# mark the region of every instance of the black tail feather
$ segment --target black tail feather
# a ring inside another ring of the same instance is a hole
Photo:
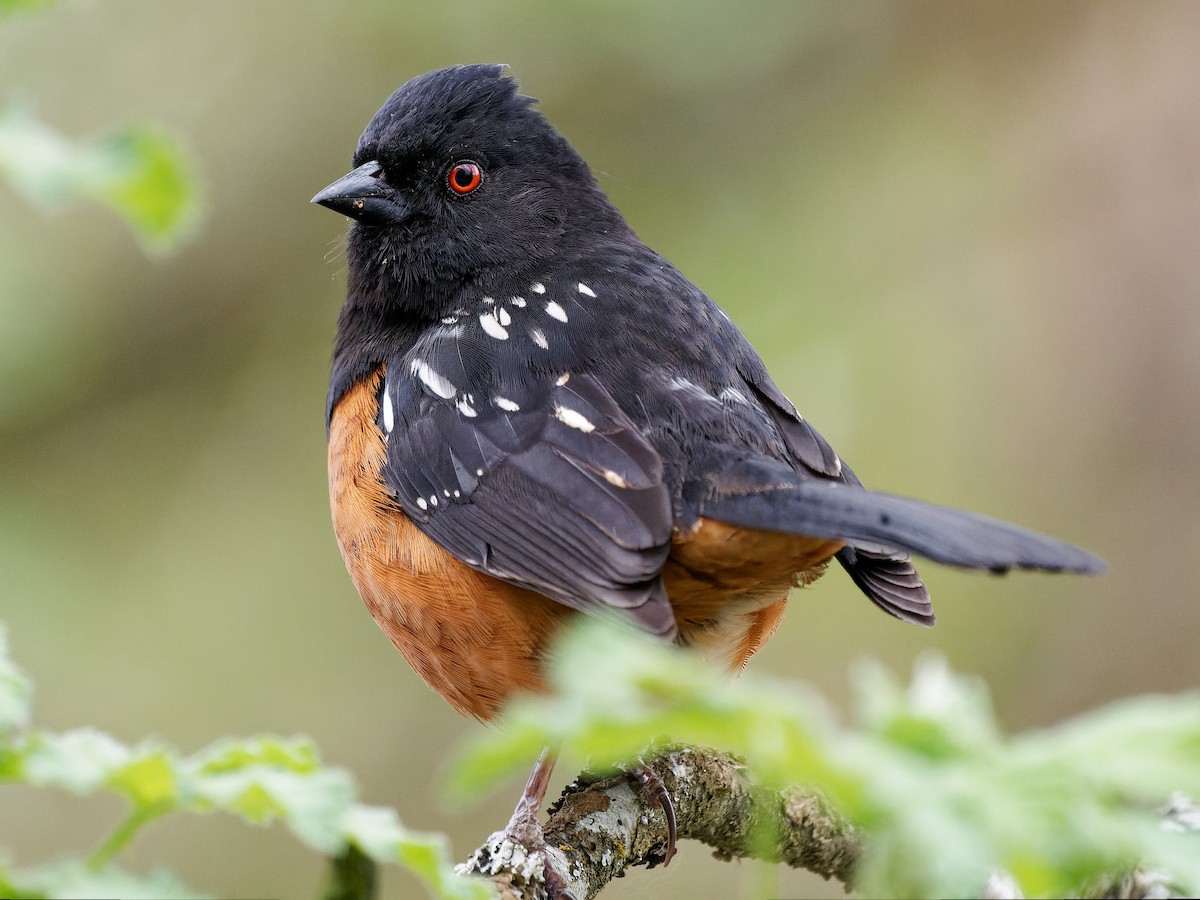
[[[698,514],[744,527],[870,543],[920,555],[945,565],[1002,572],[1015,568],[1094,573],[1106,568],[1102,560],[1070,544],[989,517],[898,496],[870,491],[855,485],[803,478],[781,464],[765,459],[738,460],[709,481],[698,502]],[[851,564],[850,573],[859,584],[903,580],[916,570],[885,563],[864,553]],[[881,603],[892,615],[899,613]]]

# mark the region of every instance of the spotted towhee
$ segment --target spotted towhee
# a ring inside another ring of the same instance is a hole
[[[417,672],[458,710],[486,720],[517,690],[540,690],[543,655],[560,626],[576,612],[615,614],[664,639],[700,650],[737,671],[776,629],[792,588],[815,580],[834,557],[872,601],[893,616],[924,626],[934,623],[930,600],[908,553],[956,566],[1002,572],[1012,567],[1093,572],[1104,567],[1098,559],[1065,543],[978,515],[869,491],[775,385],[756,352],[725,313],[671,264],[642,243],[597,185],[588,167],[497,65],[473,65],[432,72],[409,81],[392,95],[362,133],[350,172],[313,199],[356,220],[348,239],[348,294],[339,319],[327,408],[330,490],[336,534],[350,575],[377,622]]]

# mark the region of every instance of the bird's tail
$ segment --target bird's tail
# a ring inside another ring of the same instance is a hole
[[[742,527],[846,540],[847,545],[838,558],[865,593],[885,610],[901,618],[921,624],[933,623],[926,592],[907,556],[910,552],[950,566],[1002,573],[1012,568],[1089,573],[1101,572],[1106,566],[1098,557],[1062,541],[985,516],[904,497],[867,490],[860,485],[803,477],[775,460],[755,458],[734,461],[689,488],[691,507],[697,515]]]

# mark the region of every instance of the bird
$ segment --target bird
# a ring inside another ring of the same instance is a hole
[[[545,692],[544,664],[557,633],[578,614],[611,618],[700,653],[736,673],[777,629],[794,587],[813,583],[835,559],[867,598],[895,618],[924,627],[935,623],[930,597],[913,563],[913,554],[950,566],[1002,573],[1013,568],[1095,573],[1104,562],[1071,544],[980,515],[868,489],[774,382],[757,352],[723,309],[639,237],[603,192],[589,166],[519,87],[505,65],[452,66],[411,78],[390,96],[361,133],[349,172],[318,193],[312,201],[348,217],[346,298],[337,321],[326,413],[329,485],[334,532],[351,579],[377,623],[417,673],[460,713],[491,721],[517,692]],[[510,827],[534,828],[554,755],[539,759]]]

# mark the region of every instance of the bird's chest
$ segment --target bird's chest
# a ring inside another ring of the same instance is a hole
[[[334,529],[349,574],[373,617],[415,671],[461,712],[486,719],[494,715],[505,698],[518,690],[543,690],[539,663],[548,640],[571,611],[543,596],[493,579],[461,563],[421,532],[398,507],[380,478],[386,452],[378,400],[384,373],[382,367],[370,377],[352,387],[338,403],[331,418],[328,456],[330,498]]]

